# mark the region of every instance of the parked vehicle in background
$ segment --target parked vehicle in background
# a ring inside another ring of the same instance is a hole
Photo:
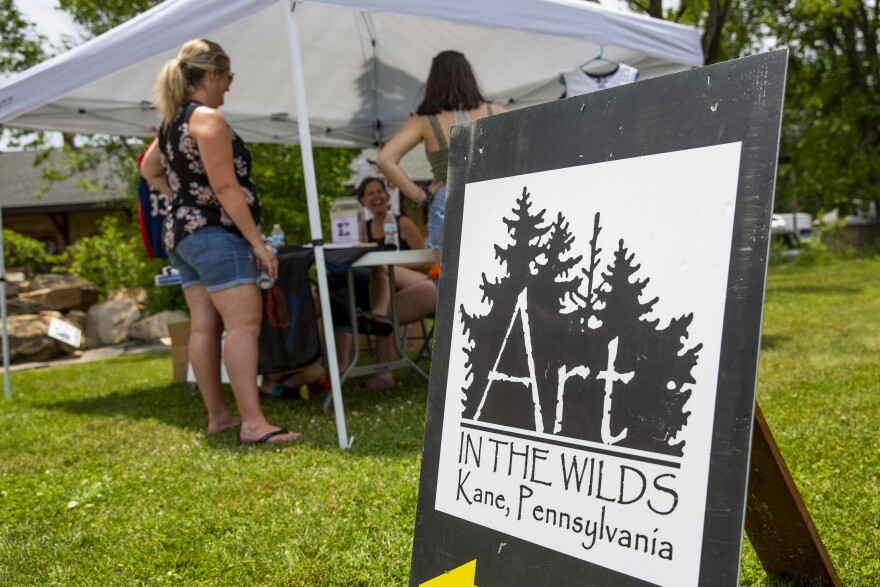
[[[813,217],[807,213],[781,213],[772,215],[771,222],[771,236],[772,242],[771,249],[776,251],[775,255],[787,260],[792,260],[800,255],[803,245],[802,241],[818,238],[813,226]],[[771,257],[775,254],[771,252]]]
[[[813,227],[813,219],[811,215],[807,213],[781,213],[772,215],[771,226],[771,232],[775,234],[792,234],[799,240],[804,240],[818,237]]]

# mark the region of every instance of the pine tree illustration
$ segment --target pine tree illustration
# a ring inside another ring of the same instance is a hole
[[[582,285],[586,280],[586,290],[574,292],[573,300],[578,307],[568,316],[569,328],[565,332],[565,349],[560,352],[566,367],[571,369],[573,365],[580,365],[589,369],[589,374],[571,377],[564,384],[559,402],[556,420],[553,431],[560,435],[601,442],[600,418],[604,395],[602,382],[595,377],[603,367],[600,360],[606,351],[608,342],[606,334],[597,330],[596,308],[598,300],[598,291],[602,284],[599,266],[602,249],[599,245],[599,236],[602,231],[601,216],[598,211],[594,216],[592,237],[589,243],[589,263],[581,271],[583,277],[579,281]]]
[[[528,289],[528,304],[529,314],[535,325],[531,328],[535,369],[540,375],[538,388],[543,422],[543,432],[552,433],[555,427],[557,412],[559,370],[566,366],[566,357],[575,341],[574,335],[577,331],[573,326],[571,313],[561,313],[566,304],[575,304],[583,279],[574,269],[580,264],[583,256],[572,256],[571,251],[575,238],[561,212],[551,226],[542,261],[538,265]]]
[[[596,331],[606,348],[616,339],[616,354],[612,372],[619,374],[631,374],[631,379],[613,383],[610,431],[616,445],[674,455],[682,455],[683,443],[674,443],[674,437],[686,423],[689,413],[684,411],[684,404],[692,393],[683,386],[695,383],[690,371],[696,364],[701,345],[685,350],[684,342],[693,315],[673,319],[666,328],[658,328],[659,318],[647,319],[658,299],[640,301],[651,278],[639,279],[635,277],[641,266],[634,262],[635,254],[629,253],[621,238],[607,272],[603,273],[604,283],[595,296],[601,307],[595,312],[602,325]],[[597,367],[601,370],[610,369],[609,353],[607,349]]]
[[[467,357],[465,366],[468,371],[464,393],[462,417],[473,420],[480,413],[480,420],[527,428],[535,428],[534,414],[535,408],[531,392],[522,385],[489,380],[489,375],[499,357],[508,329],[512,333],[505,349],[507,356],[505,369],[522,368],[526,363],[522,323],[518,322],[510,329],[511,321],[516,315],[517,305],[521,292],[536,280],[532,269],[539,270],[538,259],[544,251],[539,241],[552,228],[544,223],[544,210],[532,214],[529,190],[524,188],[521,196],[517,199],[512,218],[503,218],[512,241],[508,246],[494,245],[495,256],[501,267],[506,268],[506,274],[497,281],[489,281],[484,272],[481,286],[482,300],[490,302],[490,310],[486,315],[469,314],[464,306],[460,307],[464,333],[469,339],[469,345],[462,348]],[[491,395],[486,393],[490,382],[493,386]],[[506,402],[504,406],[495,406],[496,401]],[[522,377],[526,373],[511,373]]]

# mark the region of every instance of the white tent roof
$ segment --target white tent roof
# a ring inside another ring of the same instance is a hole
[[[367,146],[392,136],[416,107],[433,56],[443,49],[458,49],[471,60],[485,95],[514,108],[554,99],[563,92],[557,78],[603,51],[606,58],[636,66],[645,78],[703,64],[699,38],[696,29],[642,16],[617,12],[580,0],[298,0],[297,5],[311,133],[315,145]],[[230,55],[236,78],[222,111],[246,141],[298,143],[287,29],[287,0],[168,0],[116,28],[42,64],[0,82],[0,124],[27,129],[145,136],[151,134],[159,118],[151,108],[154,81],[162,65],[190,38],[205,37],[219,42]]]
[[[0,123],[19,128],[130,135],[150,135],[159,118],[150,108],[153,82],[162,66],[186,40],[203,36],[219,42],[230,55],[237,80],[223,108],[225,117],[248,142],[301,142],[309,219],[317,266],[325,265],[311,144],[366,146],[392,136],[413,110],[433,55],[448,48],[462,51],[473,64],[485,95],[514,108],[556,98],[561,92],[557,77],[599,54],[638,67],[646,78],[703,63],[698,36],[694,29],[657,20],[610,11],[581,0],[234,0],[169,0],[89,42],[0,83]],[[327,347],[339,447],[349,447],[333,336],[328,338]],[[322,307],[330,307],[325,271],[317,272]],[[297,118],[308,121],[310,129],[298,129]]]

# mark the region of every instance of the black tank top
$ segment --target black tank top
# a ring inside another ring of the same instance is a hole
[[[367,238],[369,243],[376,243],[380,247],[385,246],[385,240],[384,236],[379,238],[373,238],[369,225],[367,228]],[[395,220],[397,224],[400,246],[399,250],[403,251],[406,250],[411,250],[408,244],[402,237],[400,231],[400,221],[398,216]],[[369,223],[372,224],[374,219],[370,219]]]
[[[194,110],[203,104],[195,101],[190,101],[183,105],[167,127],[163,125],[159,135],[159,145],[167,181],[173,193],[163,228],[163,242],[166,250],[171,250],[187,236],[206,226],[218,226],[237,234],[241,234],[223,208],[210,186],[196,140],[189,132],[188,124]],[[252,157],[244,142],[230,127],[232,132],[233,162],[237,178],[255,223],[259,228],[260,214],[260,200],[250,176],[252,164]]]

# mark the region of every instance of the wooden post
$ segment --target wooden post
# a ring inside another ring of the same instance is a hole
[[[831,586],[843,586],[824,546],[760,409],[756,403],[750,470],[745,528],[749,538],[765,570],[770,574],[786,579]]]

